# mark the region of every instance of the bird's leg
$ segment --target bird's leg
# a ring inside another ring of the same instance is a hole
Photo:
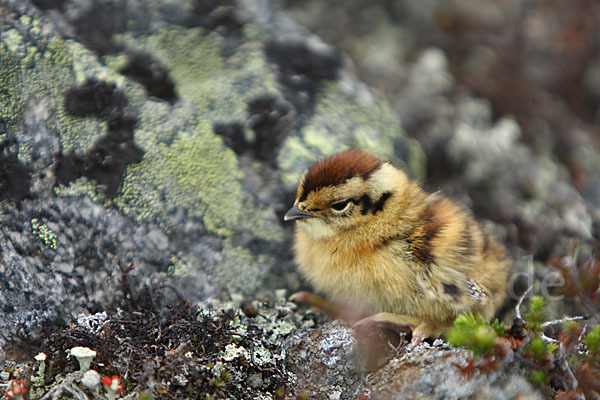
[[[343,307],[336,303],[314,294],[306,291],[301,291],[293,294],[288,298],[291,301],[308,304],[308,305],[324,312],[333,319],[340,319],[348,323],[353,323],[365,316],[358,313],[353,307]],[[354,311],[349,311],[350,308]]]
[[[324,312],[328,315],[333,318],[338,318],[343,311],[339,306],[322,297],[306,291],[302,291],[292,294],[289,298],[289,300],[299,303],[304,303],[308,305]]]
[[[434,326],[420,318],[406,315],[381,312],[363,319],[354,324],[353,328],[359,330],[373,328],[373,327],[387,329],[394,331],[397,333],[407,333],[407,331],[412,331],[412,337],[411,344],[418,344],[425,338],[430,336],[437,330]]]

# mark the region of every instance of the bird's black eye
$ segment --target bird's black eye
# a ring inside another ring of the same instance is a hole
[[[334,210],[340,212],[344,211],[348,208],[349,204],[349,200],[346,200],[338,202],[332,204],[331,207]]]

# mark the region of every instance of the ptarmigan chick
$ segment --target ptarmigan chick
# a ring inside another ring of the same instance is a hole
[[[401,170],[363,151],[350,150],[316,163],[301,176],[294,205],[286,214],[284,220],[296,220],[295,256],[301,272],[315,288],[335,304],[354,310],[354,315],[369,316],[358,323],[380,323],[390,326],[409,326],[413,332],[412,343],[418,343],[424,338],[443,333],[460,313],[470,311],[489,320],[505,299],[509,264],[502,247],[482,229],[471,213],[438,193],[430,194],[425,192]]]

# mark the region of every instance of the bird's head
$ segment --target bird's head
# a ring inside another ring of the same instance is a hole
[[[334,236],[342,231],[367,223],[377,216],[385,207],[403,181],[407,179],[405,174],[391,165],[366,152],[358,150],[349,150],[318,162],[309,168],[301,177],[298,185],[296,198],[293,207],[285,214],[284,221],[294,220],[298,222],[298,227],[316,239]]]

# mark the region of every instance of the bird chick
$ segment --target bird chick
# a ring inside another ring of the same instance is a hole
[[[301,176],[294,205],[285,215],[284,220],[295,220],[295,257],[301,272],[315,288],[335,304],[356,310],[355,314],[368,315],[356,325],[373,324],[412,328],[414,344],[425,338],[443,333],[460,313],[470,311],[489,320],[505,299],[509,265],[503,249],[481,226],[469,212],[438,193],[427,194],[401,170],[363,151],[350,150],[316,163]]]

